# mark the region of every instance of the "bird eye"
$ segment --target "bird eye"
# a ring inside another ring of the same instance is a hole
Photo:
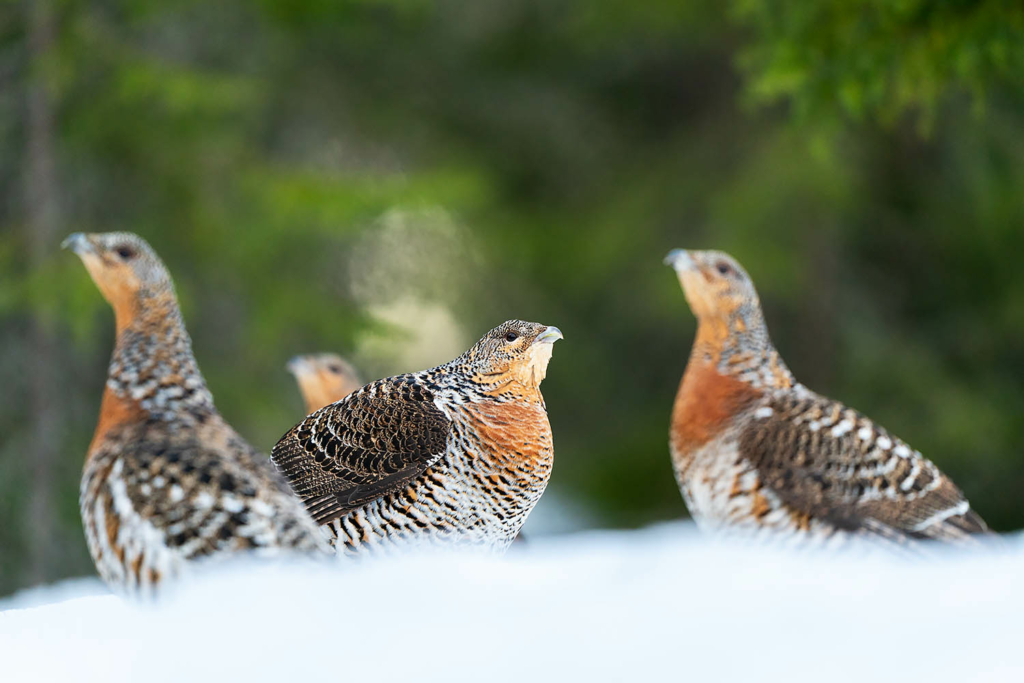
[[[731,265],[724,261],[719,261],[716,265],[717,271],[722,275],[727,275],[735,272]]]
[[[509,331],[505,336],[505,340],[510,343],[516,341],[519,336],[516,332]]]
[[[342,374],[342,369],[339,365],[333,364],[328,366],[328,369],[331,373],[339,375]]]
[[[128,246],[122,245],[115,250],[119,257],[125,260],[129,259],[135,256],[136,254],[135,250]]]

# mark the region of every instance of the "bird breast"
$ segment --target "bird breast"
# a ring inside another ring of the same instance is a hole
[[[698,359],[691,359],[678,392],[673,411],[670,442],[678,460],[686,458],[694,451],[719,435],[728,428],[733,416],[743,413],[744,409],[760,397],[762,392],[737,379],[720,374],[713,366]],[[685,469],[684,463],[676,463],[681,469]]]
[[[542,407],[532,404],[479,402],[463,405],[465,419],[461,421],[464,431],[462,440],[467,456],[476,461],[476,466],[496,476],[504,475],[514,488],[536,488],[545,484],[550,473],[553,456],[552,433],[546,412]]]

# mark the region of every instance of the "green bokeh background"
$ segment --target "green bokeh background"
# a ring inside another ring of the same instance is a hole
[[[686,516],[666,455],[667,418],[695,327],[663,254],[673,247],[720,248],[735,254],[757,282],[775,343],[801,381],[864,411],[916,446],[954,477],[992,527],[1008,531],[1024,524],[1024,115],[1024,12],[1019,3],[910,0],[733,0],[729,2],[586,0],[288,0],[252,2],[27,0],[0,4],[0,593],[92,570],[78,519],[76,490],[112,347],[112,314],[76,259],[57,247],[70,231],[132,230],[149,239],[173,272],[198,359],[222,412],[239,431],[265,451],[301,416],[301,401],[282,365],[294,353],[322,349],[347,353],[369,377],[416,369],[364,340],[415,338],[417,322],[382,318],[371,304],[408,296],[451,313],[467,343],[508,317],[558,324],[563,330],[544,388],[556,440],[556,467],[549,492],[574,513],[566,525],[630,527]],[[367,254],[374,254],[374,292],[360,292]]]

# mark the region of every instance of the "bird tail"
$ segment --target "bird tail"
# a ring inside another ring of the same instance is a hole
[[[322,525],[330,522],[343,516],[348,509],[340,501],[338,494],[334,493],[327,494],[309,498],[304,501],[307,510],[310,515],[317,523]]]

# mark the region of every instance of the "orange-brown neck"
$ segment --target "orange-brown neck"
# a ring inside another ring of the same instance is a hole
[[[691,357],[676,397],[673,411],[670,431],[671,443],[674,456],[684,458],[719,435],[726,429],[731,418],[748,407],[762,395],[762,391],[737,378],[721,374],[715,366],[697,357]]]
[[[545,379],[553,348],[552,344],[543,343],[534,345],[525,355],[497,371],[486,373],[477,372],[473,379],[474,383],[482,388],[479,393],[496,398],[501,397],[514,402],[543,406],[544,402],[540,389],[540,384]]]
[[[714,315],[707,315],[699,318],[698,327],[690,358],[690,365],[707,364],[715,368],[718,373],[746,383],[756,389],[791,387],[795,381],[769,339],[766,328],[759,314],[751,324],[746,316],[733,316],[726,318]]]
[[[154,316],[177,306],[175,297],[171,285],[160,285],[159,291],[153,291],[143,284],[137,273],[126,264],[117,262],[113,257],[90,250],[79,254],[82,261],[98,289],[114,310],[116,329],[118,334],[132,326],[140,316]]]
[[[123,427],[136,422],[144,416],[143,410],[139,405],[138,401],[126,396],[120,396],[109,387],[106,387],[103,394],[99,418],[94,434],[87,453],[87,460],[94,455],[99,445],[109,439],[111,434]]]
[[[479,394],[500,400],[504,399],[504,404],[518,404],[534,406],[544,406],[544,400],[538,385],[525,384],[513,377],[507,377],[502,381],[492,382],[478,392]]]
[[[699,319],[698,326],[693,346],[691,357],[700,356],[717,365],[721,359],[724,350],[731,345],[732,332],[728,320],[717,316],[707,316]]]
[[[537,378],[535,368],[529,364],[520,362],[487,372],[477,372],[473,374],[464,389],[471,393],[510,403],[543,405],[543,399],[539,385],[543,375]]]
[[[164,292],[154,294],[131,292],[115,297],[106,296],[114,311],[116,332],[119,336],[125,330],[135,328],[149,330],[181,326],[181,321],[177,301],[172,293]]]

